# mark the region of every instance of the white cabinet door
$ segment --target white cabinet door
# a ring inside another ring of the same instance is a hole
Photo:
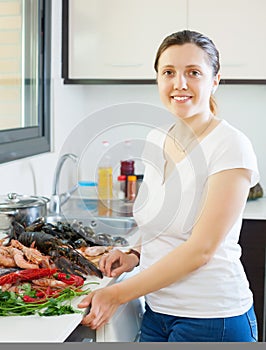
[[[201,0],[188,0],[188,28],[202,32],[212,39],[220,52],[222,68],[221,72],[224,79],[266,79],[266,4],[265,0]]]
[[[156,51],[165,36],[179,30],[186,28],[186,0],[168,0],[164,1],[144,0],[127,1],[123,0],[69,0],[69,31],[68,50],[69,58],[68,71],[69,79],[156,79],[155,72],[153,66]]]
[[[145,304],[144,297],[140,297],[125,304],[120,305],[115,313],[109,321],[102,327],[96,332],[96,342],[133,342],[138,340],[139,333]],[[114,283],[118,283],[125,279],[129,278],[139,272],[139,267],[137,267],[130,272],[122,274]]]
[[[96,342],[134,342],[138,340],[139,333],[143,314],[144,310],[144,303],[141,298],[129,302],[129,303],[120,306],[117,311],[108,323],[101,328],[96,332]]]

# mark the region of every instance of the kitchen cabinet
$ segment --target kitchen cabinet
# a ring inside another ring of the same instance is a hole
[[[208,0],[169,0],[154,4],[154,0],[136,0],[132,2],[126,2],[122,0],[63,0],[63,71],[64,83],[155,83],[155,72],[153,68],[153,63],[157,49],[165,36],[172,33],[186,28],[199,31],[209,36],[216,44],[221,54],[222,74],[222,83],[266,83],[266,67],[264,63],[266,59],[266,48],[263,44],[266,40],[266,2],[262,0],[254,0],[251,5],[248,0],[220,0],[216,1]]]
[[[138,341],[139,337],[139,333],[140,329],[142,316],[144,311],[143,306],[141,299],[137,299],[119,307],[117,311],[107,324],[98,330],[93,330],[88,327],[82,325],[78,325],[76,329],[69,335],[65,342],[134,342]]]
[[[78,325],[68,337],[65,341],[68,342],[134,342],[138,340],[142,317],[144,312],[144,298],[138,298],[120,306],[110,320],[103,327],[96,331],[82,325]],[[116,280],[105,278],[108,282],[101,283],[100,287],[111,284],[114,282],[116,283],[133,275],[139,270],[136,268],[129,273],[125,273]]]
[[[229,79],[266,79],[266,68],[265,64],[266,58],[266,48],[264,44],[266,40],[266,4],[265,0],[253,0],[252,3],[248,0],[220,0],[216,1],[210,0],[188,0],[188,13],[187,15],[188,21],[187,25],[189,29],[200,31],[210,37],[214,42],[220,52],[221,60],[221,67],[222,78]]]
[[[240,238],[240,244],[242,248],[242,256],[241,260],[244,266],[254,297],[254,306],[257,318],[258,326],[259,341],[266,341],[266,282],[265,278],[266,268],[266,220],[254,220],[244,219],[243,222]]]
[[[266,261],[266,197],[265,197],[252,201],[248,201],[244,213],[244,218],[239,242],[242,248],[242,255],[241,260],[245,269],[254,297],[254,306],[257,317],[258,325],[259,341],[266,341]]]
[[[155,79],[155,73],[153,66],[156,50],[164,36],[182,28],[186,27],[186,0],[167,0],[167,8],[165,2],[159,2],[155,4],[153,0],[137,0],[129,2],[122,0],[69,0],[63,2],[63,7],[69,11],[64,17],[68,28],[68,38],[63,37],[63,45],[67,43],[66,54],[68,59],[67,75],[67,79],[114,80],[126,80],[133,79],[138,81],[145,79]]]

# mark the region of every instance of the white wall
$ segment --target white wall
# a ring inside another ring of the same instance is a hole
[[[128,103],[143,103],[160,109],[162,106],[158,96],[156,85],[64,85],[60,75],[61,71],[61,1],[53,1],[52,26],[52,127],[53,147],[52,152],[0,165],[0,194],[5,194],[9,191],[30,194],[46,195],[50,196],[52,188],[52,183],[55,166],[59,155],[65,150],[66,140],[71,152],[71,144],[76,147],[79,142],[84,141],[79,138],[71,139],[71,133],[76,127],[94,113],[109,108],[113,106]],[[266,85],[238,85],[226,86],[219,87],[216,94],[220,112],[220,116],[245,132],[251,139],[258,157],[259,165],[262,178],[260,183],[266,188],[266,158],[265,154],[266,144],[265,138],[266,122]],[[73,184],[73,166],[70,161],[63,170],[62,190]],[[94,120],[92,116],[91,127],[93,131]],[[148,114],[147,120],[151,120],[153,116]],[[72,174],[67,178],[67,172]]]

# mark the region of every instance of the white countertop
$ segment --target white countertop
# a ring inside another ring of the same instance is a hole
[[[254,200],[249,200],[246,205],[243,216],[244,219],[259,220],[266,220],[266,197],[262,197]]]

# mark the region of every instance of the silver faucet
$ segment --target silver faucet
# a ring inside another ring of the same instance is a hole
[[[70,153],[66,153],[68,154],[65,154],[60,157],[56,166],[53,183],[52,194],[50,201],[50,205],[49,207],[50,213],[57,214],[58,216],[61,212],[61,207],[70,197],[73,192],[78,188],[78,184],[74,185],[72,188],[65,192],[61,194],[59,194],[59,181],[62,167],[64,163],[67,159],[71,159],[72,161],[76,163],[78,159],[77,155]]]

